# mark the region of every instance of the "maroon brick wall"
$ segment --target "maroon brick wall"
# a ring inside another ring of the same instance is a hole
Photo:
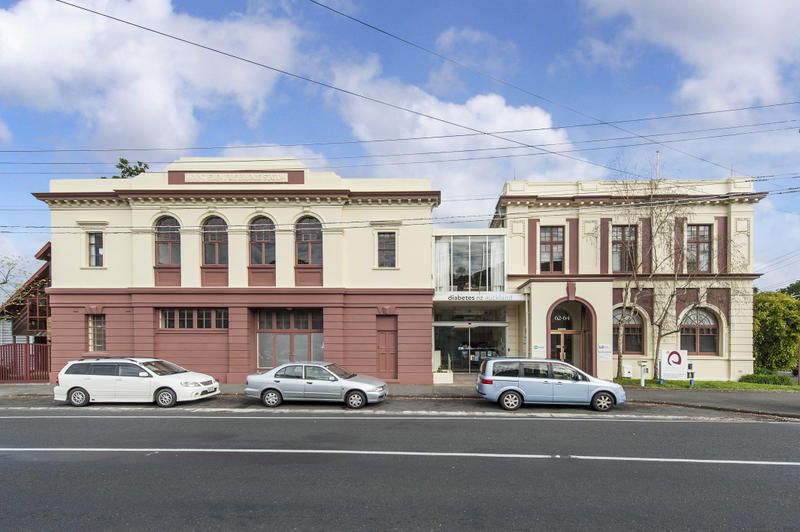
[[[198,289],[157,288],[153,289],[55,289],[50,292],[52,312],[52,345],[51,382],[67,361],[86,356],[160,356],[197,371],[211,374],[222,382],[243,383],[246,375],[256,370],[256,308],[323,308],[325,359],[343,364],[358,373],[375,374],[377,370],[376,336],[376,315],[392,315],[398,318],[398,383],[431,383],[432,321],[432,290],[303,289],[251,288],[246,289],[212,288]],[[222,330],[160,330],[155,309],[168,307],[229,308],[229,328]],[[105,313],[107,333],[107,352],[87,353],[87,314]]]

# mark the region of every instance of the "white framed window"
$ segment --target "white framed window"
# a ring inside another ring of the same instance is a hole
[[[397,231],[383,230],[376,232],[376,260],[377,268],[397,268]]]
[[[89,267],[104,267],[104,236],[102,232],[93,232],[87,232],[88,240],[88,263]]]
[[[106,350],[106,328],[105,315],[101,314],[87,315],[87,348],[89,352],[104,351]]]

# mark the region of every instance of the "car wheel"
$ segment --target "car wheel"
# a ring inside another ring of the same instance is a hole
[[[262,393],[262,403],[267,407],[275,407],[279,406],[282,402],[282,396],[279,391],[273,389],[269,389]]]
[[[176,396],[175,392],[168,388],[164,388],[157,391],[155,399],[156,405],[163,408],[168,408],[173,407],[176,403]]]
[[[70,405],[77,407],[81,407],[85,406],[89,404],[90,398],[88,393],[85,389],[81,388],[75,388],[69,391],[68,397],[68,401]]]
[[[601,391],[594,395],[592,399],[591,404],[592,408],[597,411],[604,412],[610,410],[614,405],[615,401],[613,395],[608,392]]]
[[[502,394],[499,400],[500,405],[505,409],[511,411],[516,410],[521,407],[523,401],[521,395],[517,392],[513,391],[509,391]]]
[[[350,391],[346,396],[345,400],[347,408],[358,409],[364,407],[367,403],[367,397],[363,392],[359,391]]]

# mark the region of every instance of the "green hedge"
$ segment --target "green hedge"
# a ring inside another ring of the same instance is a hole
[[[738,382],[742,382],[764,384],[787,385],[792,385],[793,383],[792,379],[786,375],[772,374],[751,374],[742,376]]]

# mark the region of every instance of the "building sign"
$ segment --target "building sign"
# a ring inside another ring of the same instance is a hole
[[[685,350],[663,350],[659,359],[660,369],[660,378],[667,380],[686,380],[688,369],[688,352]]]
[[[561,308],[556,308],[558,309],[554,310],[551,316],[551,329],[556,330],[571,329],[573,328],[572,319],[571,315],[565,310]]]
[[[601,361],[612,361],[612,346],[609,344],[598,344],[598,359]]]
[[[433,300],[436,301],[464,302],[504,302],[525,301],[525,295],[523,294],[500,292],[435,292]]]
[[[251,173],[247,172],[231,173],[218,173],[186,172],[185,177],[185,183],[288,183],[290,175],[286,172],[266,172]]]

